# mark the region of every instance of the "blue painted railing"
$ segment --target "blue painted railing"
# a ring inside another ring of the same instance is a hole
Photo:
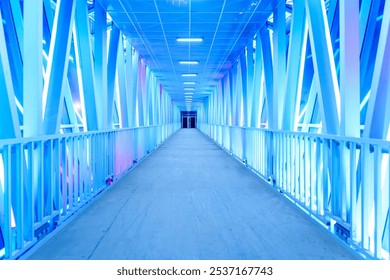
[[[266,180],[313,218],[360,253],[367,258],[378,259],[389,259],[390,229],[390,216],[389,212],[390,190],[389,176],[390,172],[390,160],[389,156],[390,142],[372,139],[351,138],[305,133],[204,124],[197,124],[200,130]]]
[[[35,137],[4,140],[0,140],[0,258],[7,259],[15,259],[19,257],[90,201],[98,194],[118,179],[140,160],[157,147],[182,126],[178,123],[126,129]]]

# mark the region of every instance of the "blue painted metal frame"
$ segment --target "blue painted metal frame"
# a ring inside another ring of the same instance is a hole
[[[1,231],[4,237],[6,259],[13,259],[18,258],[47,234],[51,232],[60,224],[69,218],[104,189],[116,181],[132,167],[165,141],[172,134],[180,128],[180,123],[176,123],[127,129],[71,134],[0,140],[0,154],[4,167],[4,174],[0,174],[4,181],[4,193],[0,192],[4,217],[0,222]],[[28,162],[29,169],[24,169],[24,162]],[[37,169],[39,176],[35,177]]]
[[[119,30],[116,25],[112,24],[110,35],[109,50],[108,54],[107,71],[107,105],[104,105],[104,111],[107,111],[107,123],[105,127],[109,129],[113,128],[113,120],[114,98],[114,94],[116,79],[117,58],[119,43],[119,38],[121,34]]]
[[[252,49],[250,45],[218,84],[219,88],[199,108],[199,126],[202,131],[241,160],[247,163],[264,177],[273,181],[298,204],[317,219],[318,215],[335,235],[350,234],[346,239],[349,244],[361,251],[369,258],[389,258],[389,168],[390,102],[388,69],[390,4],[385,1],[362,0],[359,11],[360,1],[306,1],[293,3],[291,28],[286,35],[289,40],[287,47],[287,72],[283,79],[284,52],[278,42],[283,26],[278,30],[278,19],[282,26],[285,22],[278,12],[284,7],[275,7],[272,25],[263,26],[256,36],[254,71],[249,64],[253,62]],[[286,84],[284,108],[282,112],[280,90]],[[265,127],[273,130],[258,130],[245,128],[250,120],[251,127]],[[357,36],[348,36],[358,26],[361,33]],[[250,83],[252,78],[257,88],[239,86]],[[237,121],[238,113],[249,118],[242,122]],[[283,129],[302,133],[278,131],[280,120]],[[251,109],[240,105],[252,101]],[[383,139],[379,143],[371,138]],[[280,81],[276,81],[275,74]]]
[[[390,69],[389,60],[390,62],[390,6],[389,1],[385,3],[384,13],[382,21],[382,26],[380,34],[377,54],[375,64],[372,85],[371,96],[369,101],[366,119],[364,135],[366,137],[382,139],[386,138],[389,130],[390,116],[389,110],[390,104],[390,75],[389,77]]]
[[[215,82],[207,97],[197,104],[199,127],[227,149],[253,166],[263,175],[273,177],[279,186],[299,204],[322,217],[331,211],[330,222],[350,228],[351,245],[361,244],[361,249],[373,258],[386,258],[390,245],[388,207],[390,198],[388,187],[390,165],[388,151],[390,112],[389,77],[388,73],[390,5],[387,1],[362,0],[359,11],[359,1],[333,0],[308,0],[295,2],[291,12],[292,22],[290,29],[282,0],[274,9],[272,31],[266,24],[258,31],[254,43],[250,41],[224,78]],[[147,127],[140,129],[139,136],[135,136],[135,130],[128,130],[120,145],[131,155],[118,165],[100,161],[88,162],[89,152],[114,146],[112,136],[102,139],[96,134],[90,137],[78,136],[35,141],[25,139],[4,148],[1,155],[0,179],[6,192],[0,187],[0,208],[14,207],[17,212],[8,211],[2,224],[12,225],[25,234],[11,241],[14,228],[2,231],[7,252],[13,249],[23,251],[39,237],[33,235],[38,222],[46,225],[45,217],[77,208],[75,200],[68,207],[66,194],[87,194],[91,192],[91,175],[99,169],[111,174],[129,165],[131,159],[141,157],[149,137],[159,141],[171,133],[170,125],[179,121],[180,113],[166,90],[160,84],[143,59],[112,22],[108,22],[106,11],[96,2],[92,11],[88,11],[86,1],[62,1],[38,0],[22,2],[26,11],[22,14],[21,1],[2,1],[0,8],[0,37],[0,109],[2,113],[0,139],[77,131],[79,127],[88,131],[116,127],[162,125],[149,134]],[[84,164],[90,167],[76,176],[69,172],[72,166],[80,167]],[[242,126],[265,127],[274,130],[243,130]],[[281,129],[320,134],[277,132]],[[360,29],[359,38],[348,34],[354,29]],[[356,138],[335,138],[326,134],[352,136]],[[383,144],[371,139],[360,139],[361,134],[364,138],[375,138],[386,140]],[[25,58],[26,50],[36,55]],[[124,148],[124,139],[128,140],[131,146]],[[54,228],[54,219],[50,219],[49,227]],[[103,181],[105,175],[100,174],[96,179]],[[30,9],[30,5],[39,5],[39,9]],[[62,185],[60,189],[51,186]]]
[[[310,1],[306,0],[305,4],[307,15],[309,28],[310,42],[312,44],[313,58],[315,70],[315,78],[318,86],[320,101],[320,110],[322,117],[324,131],[329,134],[339,135],[339,106],[337,100],[339,97],[339,89],[337,79],[332,47],[330,39],[330,34],[327,21],[325,8],[323,1],[319,0]]]
[[[104,109],[107,104],[107,36],[107,17],[106,12],[97,1],[94,7],[94,17],[95,21],[94,26],[94,56],[95,84],[95,91],[96,105],[98,125],[98,129],[107,129],[106,125],[108,124],[107,117],[107,111]]]
[[[42,101],[43,79],[42,69],[43,65],[42,51],[43,45],[43,0],[35,0],[33,1],[26,1],[23,6],[24,12],[24,26],[23,24],[24,34],[23,39],[24,45],[22,45],[23,49],[23,128],[24,126],[23,133],[24,137],[29,137],[41,135],[43,131],[42,110]]]
[[[87,130],[90,131],[97,130],[98,126],[97,105],[95,95],[95,78],[93,66],[93,61],[90,26],[89,22],[87,2],[83,1],[76,1],[75,22],[75,32],[74,37],[76,49],[76,56],[79,69],[83,69],[79,74],[81,77],[80,93],[83,99],[83,103],[85,112],[85,121]]]
[[[360,117],[359,119],[360,111],[360,48],[359,33],[355,32],[356,26],[359,26],[359,1],[357,0],[352,1],[340,0],[340,79],[341,107],[340,130],[340,134],[345,136],[356,137],[360,137]]]
[[[0,110],[2,113],[2,123],[0,126],[0,139],[9,138],[20,137],[21,135],[15,100],[14,90],[9,61],[4,29],[4,24],[1,24],[0,29]],[[2,18],[2,14],[0,10],[0,22],[3,22]]]
[[[52,37],[50,47],[49,57],[43,94],[44,98],[46,98],[46,105],[44,109],[43,130],[45,134],[54,134],[59,132],[60,125],[64,103],[64,92],[66,85],[66,80],[68,65],[68,60],[70,49],[71,38],[75,6],[75,1],[71,0],[69,1],[60,1],[57,7],[54,21]]]
[[[198,125],[202,132],[213,139],[217,143],[267,181],[332,233],[338,236],[353,249],[367,258],[389,259],[389,242],[390,238],[389,223],[390,180],[389,182],[390,142],[381,140],[357,138],[263,129],[249,128],[234,126],[213,125],[203,123]],[[344,188],[340,188],[338,183],[334,182],[335,174],[339,174],[348,179]],[[345,159],[333,157],[335,153],[344,155]],[[356,165],[358,160],[364,161],[361,166]],[[348,162],[348,168],[344,167],[343,162]],[[346,231],[340,232],[340,225]],[[361,183],[362,189],[358,191]]]

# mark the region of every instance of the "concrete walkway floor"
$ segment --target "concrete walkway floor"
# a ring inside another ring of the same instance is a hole
[[[98,198],[80,214],[30,254],[28,259],[100,259],[107,260],[140,259],[215,259],[283,259],[357,259],[356,255],[332,237],[328,233],[255,175],[198,131],[194,129],[182,129]]]

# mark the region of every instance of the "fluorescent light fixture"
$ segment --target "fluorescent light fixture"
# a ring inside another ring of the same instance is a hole
[[[185,73],[180,76],[184,77],[195,77],[198,75],[195,73]]]
[[[187,60],[189,61],[179,61],[180,64],[185,65],[196,65],[200,62],[196,61],[191,61]]]
[[[203,40],[203,38],[177,38],[177,42],[202,42]]]
[[[193,95],[193,93],[191,92],[186,92],[183,94],[188,95]]]
[[[195,89],[196,88],[192,88],[188,87],[183,89],[186,91],[194,91]]]
[[[183,82],[184,85],[194,85],[197,83],[195,82],[187,81],[189,82]]]

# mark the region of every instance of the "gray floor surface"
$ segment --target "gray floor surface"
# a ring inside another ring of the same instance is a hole
[[[28,259],[42,259],[46,260],[59,259],[101,259],[106,260],[143,259],[163,260],[176,259],[212,259],[217,260],[266,259],[270,260],[311,259],[356,259],[356,255],[330,235],[287,200],[197,130],[193,129],[181,129],[158,149],[127,174],[66,225],[30,254]]]

